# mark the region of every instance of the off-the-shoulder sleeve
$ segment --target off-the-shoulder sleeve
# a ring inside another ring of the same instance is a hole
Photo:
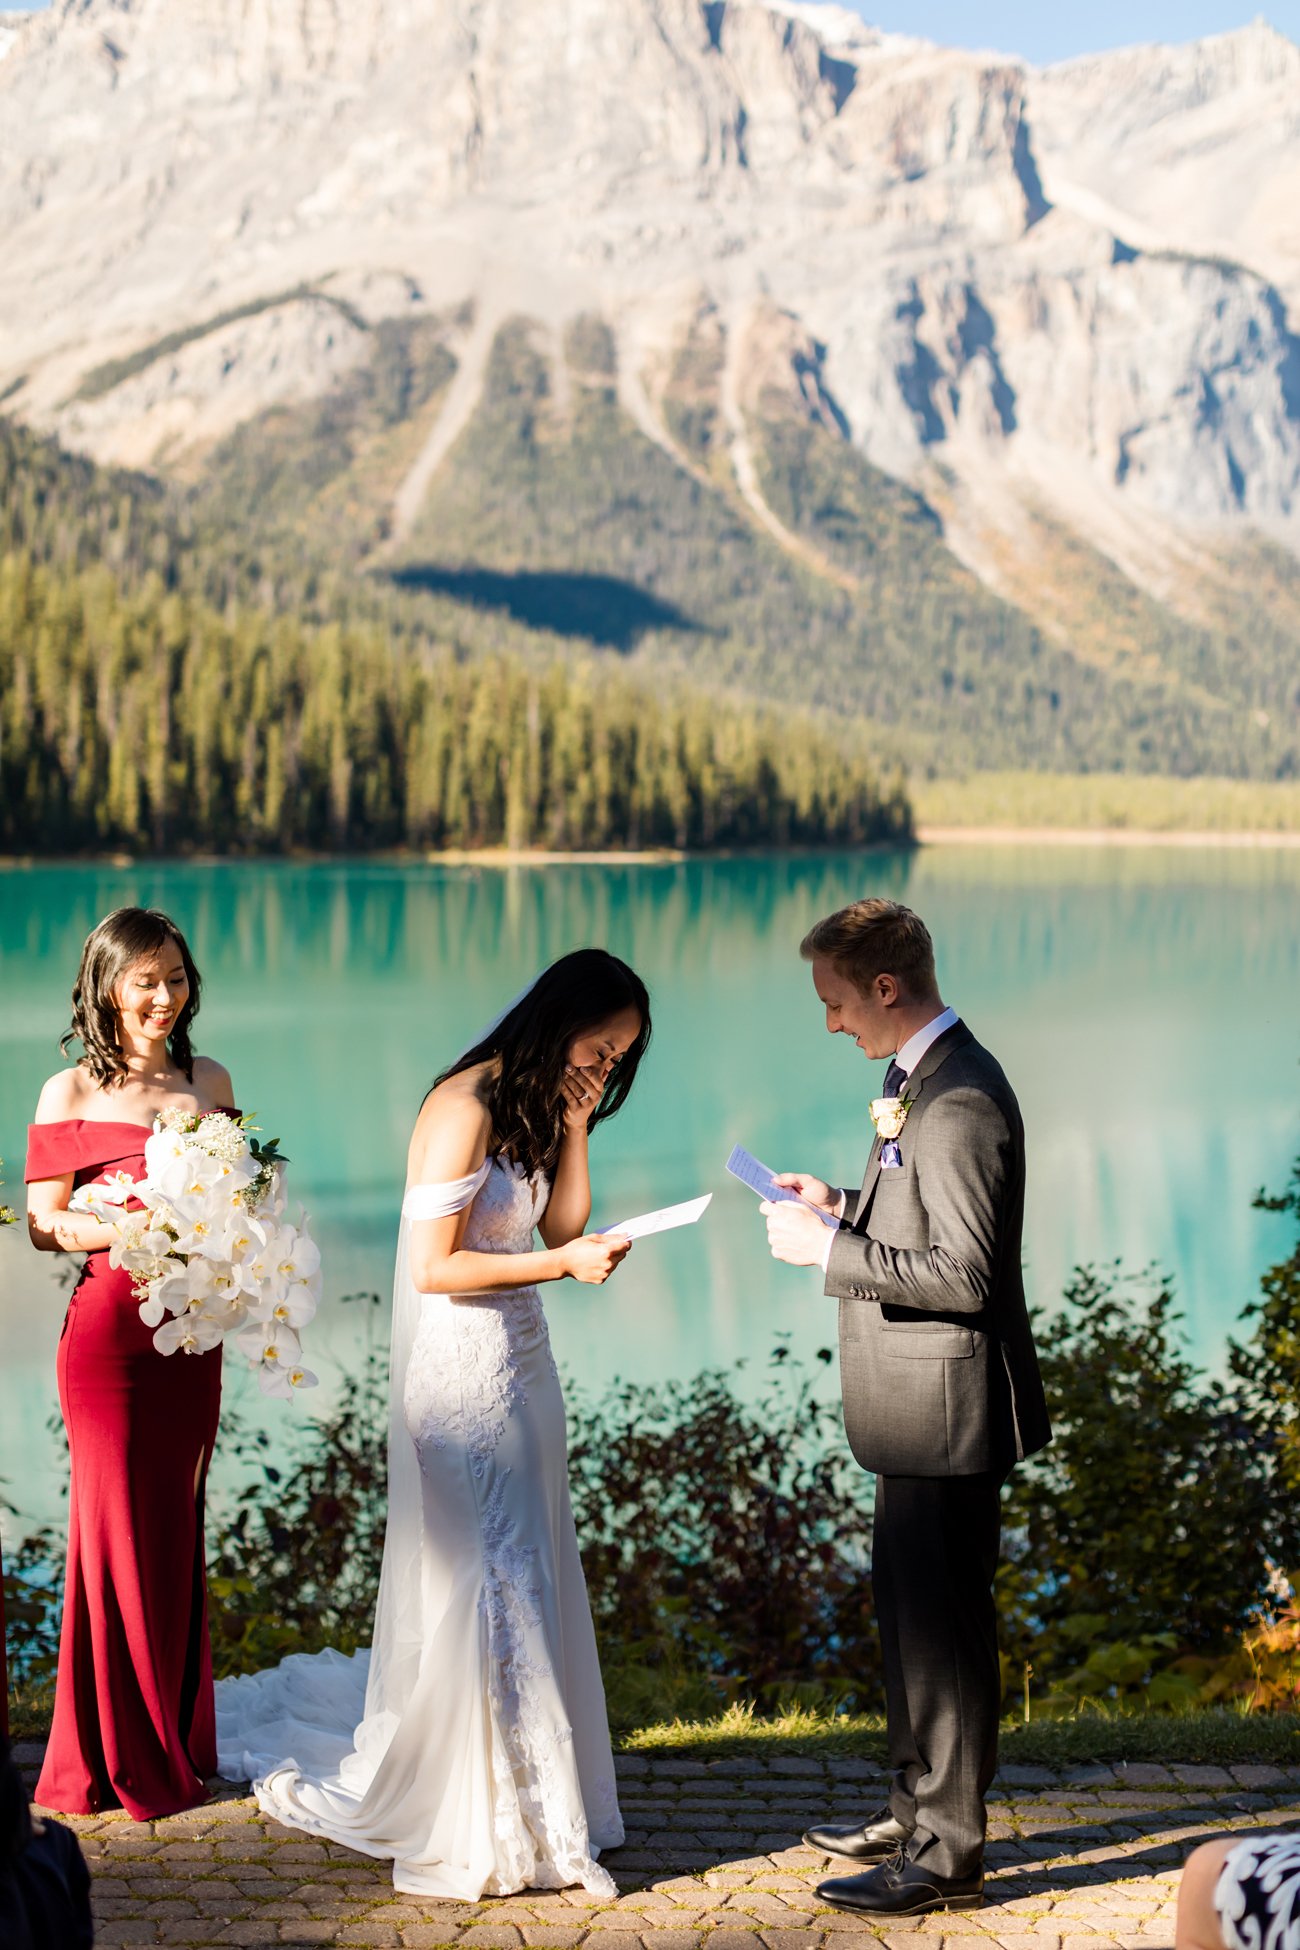
[[[25,1181],[50,1179],[89,1170],[93,1171],[138,1159],[142,1149],[142,1133],[132,1125],[74,1119],[29,1125]]]
[[[402,1214],[410,1221],[420,1221],[449,1216],[463,1210],[471,1203],[488,1176],[491,1161],[487,1160],[476,1172],[458,1180],[408,1187],[403,1201]]]

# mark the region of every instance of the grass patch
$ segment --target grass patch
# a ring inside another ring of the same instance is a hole
[[[1089,1764],[1145,1763],[1170,1766],[1267,1764],[1300,1768],[1300,1714],[1272,1713],[1249,1715],[1219,1708],[1182,1714],[1091,1711],[1066,1720],[1005,1721],[999,1739],[999,1765],[1060,1769]],[[742,1705],[734,1705],[706,1720],[679,1719],[613,1730],[615,1752],[660,1757],[792,1756],[814,1758],[852,1757],[887,1762],[884,1715],[847,1715],[796,1707],[774,1717],[760,1717]],[[53,1684],[9,1694],[10,1737],[18,1742],[48,1738],[53,1704]]]
[[[10,1738],[15,1741],[47,1739],[50,1731],[54,1697],[54,1681],[52,1677],[41,1684],[19,1688],[11,1686],[8,1697],[8,1713]]]
[[[1285,1713],[1249,1715],[1219,1708],[1182,1714],[1087,1712],[1066,1720],[1006,1721],[1000,1737],[1000,1766],[1029,1765],[1059,1768],[1094,1763],[1142,1762],[1167,1765],[1300,1764],[1300,1715]],[[886,1761],[884,1721],[881,1715],[841,1715],[798,1707],[772,1718],[760,1718],[742,1706],[732,1706],[711,1719],[670,1721],[617,1731],[614,1742],[619,1752],[651,1755],[792,1755],[814,1757],[851,1756]]]
[[[1216,777],[1195,779],[1110,773],[1078,774],[990,770],[954,779],[914,780],[912,791],[915,815],[920,827],[1010,827],[1024,829],[1240,833],[1300,833],[1300,781],[1255,781]]]

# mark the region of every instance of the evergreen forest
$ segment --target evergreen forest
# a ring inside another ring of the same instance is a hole
[[[955,557],[927,500],[874,469],[823,416],[770,386],[746,407],[753,471],[785,543],[742,504],[721,413],[716,352],[705,332],[682,346],[661,400],[666,446],[632,422],[620,397],[613,339],[599,319],[577,320],[557,347],[520,318],[498,330],[473,412],[403,521],[396,510],[454,380],[465,320],[424,314],[368,326],[370,357],[317,399],[269,408],[159,477],[100,467],[0,417],[0,848],[21,854],[87,849],[642,848],[899,842],[912,834],[904,781],[972,780],[972,803],[993,804],[980,778],[1065,778],[1187,783],[1210,777],[1258,799],[1300,778],[1295,579],[1276,548],[1258,538],[1238,567],[1239,594],[1190,624],[1042,518],[1040,546],[1069,602],[1054,630],[982,585]],[[117,368],[98,374],[85,399],[112,398]],[[162,340],[132,356],[132,372],[168,355]],[[1269,800],[1254,825],[1291,817]]]
[[[474,657],[409,627],[398,632],[362,606],[345,622],[313,618],[310,591],[292,609],[261,607],[236,585],[254,571],[226,565],[230,585],[217,608],[217,571],[144,482],[110,481],[25,435],[8,436],[0,588],[0,846],[12,853],[72,852],[105,847],[247,852],[307,849],[545,847],[559,850],[897,842],[910,838],[910,813],[898,779],[881,786],[864,745],[814,724],[679,688],[667,693],[591,654],[540,661],[488,650]]]

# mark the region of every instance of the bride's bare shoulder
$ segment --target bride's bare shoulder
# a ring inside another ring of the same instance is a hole
[[[408,1180],[411,1184],[448,1182],[475,1172],[486,1158],[491,1130],[491,1119],[484,1088],[486,1065],[454,1075],[436,1086],[425,1099],[417,1119],[410,1146]]]

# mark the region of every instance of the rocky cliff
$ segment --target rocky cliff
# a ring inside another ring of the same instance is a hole
[[[627,420],[817,567],[765,494],[756,427],[777,399],[928,500],[952,548],[985,580],[1058,633],[1091,562],[1191,619],[1229,599],[1237,552],[1261,536],[1294,551],[1300,533],[1300,49],[1265,24],[1184,47],[1126,49],[1045,70],[876,32],[842,9],[781,0],[362,0],[345,10],[337,0],[64,0],[20,23],[0,67],[0,390],[8,411],[102,459],[194,473],[216,441],[262,412],[327,393],[366,359],[368,334],[384,319],[438,318],[458,372],[416,461],[394,492],[394,532],[407,530],[475,407],[498,327],[524,315],[553,356],[560,403],[570,378],[557,349],[576,318],[605,321]],[[672,409],[685,364],[710,423],[708,454],[693,451]]]

